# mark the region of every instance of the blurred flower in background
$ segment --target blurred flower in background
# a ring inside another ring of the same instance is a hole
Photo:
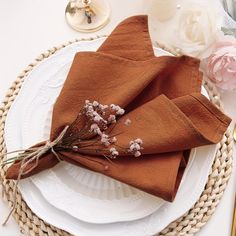
[[[213,50],[212,54],[208,57],[202,60],[200,68],[203,73],[205,77],[205,78],[210,80],[219,88],[223,90],[235,90],[236,88],[236,40],[234,37],[230,36],[225,36],[222,34],[217,40],[213,48]]]
[[[174,32],[176,36],[175,40],[173,42],[176,47],[181,49],[182,54],[193,56],[198,56],[210,46],[215,40],[216,36],[220,29],[219,19],[217,16],[217,12],[214,8],[213,10],[209,4],[204,6],[199,4],[187,4],[183,8],[182,12],[180,13],[179,20],[177,27]]]

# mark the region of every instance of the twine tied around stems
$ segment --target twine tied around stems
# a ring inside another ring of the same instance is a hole
[[[19,157],[11,158],[5,161],[2,165],[6,165],[13,162],[17,160],[21,160],[21,163],[19,173],[16,181],[15,184],[13,192],[13,205],[11,210],[2,225],[5,226],[7,223],[11,215],[12,215],[16,208],[17,198],[16,200],[17,187],[22,176],[27,174],[32,171],[32,170],[38,166],[38,162],[40,158],[41,157],[50,150],[55,156],[58,160],[58,161],[62,161],[58,155],[55,151],[54,148],[63,138],[69,126],[66,126],[58,136],[55,140],[52,141],[48,140],[45,144],[45,145],[39,147],[31,148],[23,150],[18,150],[13,152],[9,152],[3,153],[0,157],[6,156],[6,155],[14,153],[21,151],[25,152],[22,156],[20,153]],[[27,170],[25,170],[27,166],[32,163],[35,163]]]

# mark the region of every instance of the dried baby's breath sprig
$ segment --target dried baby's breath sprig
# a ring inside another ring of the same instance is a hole
[[[119,154],[119,152],[115,149],[117,148],[112,147],[111,149],[110,147],[111,158],[115,159]]]
[[[123,115],[125,111],[120,106],[113,104],[109,105],[111,106],[100,104],[99,102],[95,101],[91,102],[87,99],[85,102],[84,110],[83,112],[88,119],[91,123],[89,131],[100,136],[100,142],[106,147],[117,141],[116,137],[110,138],[108,134],[106,133],[105,132],[110,124],[112,124],[116,123],[116,117],[119,116]]]
[[[127,118],[124,123],[127,127],[128,126],[131,124],[131,120]]]
[[[35,159],[35,155],[41,157],[45,152],[50,151],[56,156],[58,160],[60,159],[57,152],[64,151],[70,151],[79,152],[83,153],[85,151],[92,150],[93,146],[94,145],[98,146],[99,142],[104,146],[104,149],[102,148],[95,150],[98,153],[107,152],[107,148],[111,145],[116,146],[117,138],[115,135],[111,136],[106,131],[110,125],[115,125],[117,121],[117,116],[122,116],[126,111],[119,106],[114,104],[109,105],[100,104],[99,102],[86,100],[84,105],[74,122],[70,125],[65,128],[54,141],[47,141],[45,146],[35,147],[24,150],[18,155],[8,159],[3,163],[5,165],[13,163],[20,160],[29,159],[32,163]],[[141,150],[144,149],[140,146],[143,144],[142,139],[138,138],[130,141],[127,151],[137,157],[141,155]],[[109,150],[112,150],[109,156],[113,159],[119,155],[118,151],[113,147]],[[128,125],[131,123],[131,119],[126,119],[124,124]],[[82,120],[85,120],[84,125],[79,129],[78,127]],[[113,129],[111,127],[110,131]]]
[[[119,106],[114,104],[108,105],[100,104],[99,102],[86,100],[83,107],[74,121],[71,125],[64,127],[55,140],[45,142],[45,144],[38,147],[35,147],[24,150],[20,150],[20,154],[8,159],[2,163],[5,165],[13,163],[17,161],[21,161],[18,177],[15,185],[14,196],[15,201],[14,201],[12,210],[4,223],[5,226],[10,216],[14,212],[16,205],[16,194],[18,183],[23,176],[29,173],[37,167],[40,159],[46,153],[50,152],[60,161],[59,153],[62,151],[66,151],[75,152],[83,154],[94,153],[99,154],[111,162],[112,159],[115,159],[120,155],[116,147],[122,148],[124,152],[133,154],[136,158],[141,155],[143,141],[139,138],[130,141],[128,148],[116,146],[117,139],[116,135],[110,135],[110,133],[116,125],[117,117],[122,116],[126,111]],[[102,165],[106,171],[110,167],[99,160],[85,156],[88,160],[96,162]],[[128,118],[124,123],[128,126],[131,122]],[[5,153],[4,155],[11,154],[9,153]],[[110,149],[108,147],[112,145]],[[114,126],[112,127],[108,128],[110,126]]]
[[[135,157],[137,157],[141,156],[141,150],[144,148],[141,146],[143,143],[143,142],[140,138],[136,138],[138,139],[132,140],[130,141],[129,146],[130,144],[128,151],[128,152],[132,152],[130,153],[134,154]]]

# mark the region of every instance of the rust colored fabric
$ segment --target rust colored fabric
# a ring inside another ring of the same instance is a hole
[[[155,58],[148,30],[147,16],[133,16],[121,22],[96,52],[80,52],[76,54],[64,86],[54,106],[50,140],[55,139],[65,126],[70,124],[74,121],[86,99],[91,101],[96,100],[103,104],[116,104],[126,109],[126,114],[118,120],[117,124],[110,134],[122,133],[117,136],[117,146],[126,147],[131,139],[141,138],[143,142],[142,156],[137,158],[130,156],[118,149],[120,155],[111,163],[103,157],[90,150],[79,154],[72,152],[59,152],[60,157],[65,161],[99,172],[154,195],[169,201],[173,201],[177,191],[188,159],[189,149],[200,146],[219,142],[227,128],[231,120],[214,106],[211,102],[200,93],[202,79],[202,75],[199,71],[199,60],[185,56],[179,57],[164,56]],[[22,177],[27,177],[54,166],[59,162],[51,152],[40,159],[38,166],[30,173]],[[7,177],[15,179],[18,175],[20,163],[15,163],[8,169]],[[132,123],[127,127],[123,123],[128,117]]]

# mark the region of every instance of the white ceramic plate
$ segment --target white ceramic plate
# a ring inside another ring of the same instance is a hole
[[[167,203],[163,204],[162,200],[143,193],[97,173],[87,171],[87,176],[91,176],[83,184],[89,188],[94,187],[94,182],[91,186],[86,182],[89,179],[98,179],[103,180],[107,178],[109,183],[115,183],[114,186],[109,188],[105,195],[93,197],[90,191],[84,191],[83,187],[76,193],[73,187],[71,189],[75,195],[77,200],[77,209],[72,213],[68,202],[62,206],[55,203],[65,200],[65,193],[68,187],[68,181],[64,185],[62,178],[55,178],[57,171],[63,171],[68,174],[68,168],[74,171],[72,184],[78,180],[81,186],[81,174],[78,178],[77,171],[85,171],[84,169],[67,164],[59,165],[47,173],[44,172],[32,178],[41,192],[51,204],[80,219],[87,221],[100,223],[116,221],[136,219],[149,214],[154,211],[155,213],[140,220],[146,224],[145,232],[156,232],[189,209],[197,199],[203,189],[214,155],[214,146],[198,148],[195,157],[188,167],[184,177],[188,179],[188,184],[181,184],[180,189],[173,204]],[[33,71],[28,77],[21,90],[19,95],[12,106],[7,117],[5,139],[9,151],[24,147],[27,147],[45,138],[45,122],[47,126],[47,117],[64,81],[67,72],[75,52],[83,50],[95,50],[102,43],[104,39],[100,39],[90,42],[82,42],[72,45],[61,50],[53,56],[43,62],[37,67]],[[79,229],[81,231],[77,231],[72,226],[59,221],[52,220],[48,215],[42,216],[37,200],[38,191],[27,193],[27,186],[32,185],[31,181],[29,179],[22,181],[20,186],[24,197],[33,211],[48,222],[75,234],[83,232],[83,223]],[[88,203],[84,209],[80,211],[82,204],[81,199],[87,203],[98,200],[107,206],[112,207],[112,214],[108,211],[105,212],[98,208],[99,202],[92,204],[93,212],[90,218],[88,212],[91,212]],[[130,213],[121,217],[115,213],[121,214],[122,209],[117,209],[116,204],[111,204],[117,200],[121,202],[124,201],[124,206],[131,205],[130,209]],[[55,185],[48,186],[48,182],[41,183],[48,180],[49,173],[53,175],[58,183],[66,188],[57,188],[55,192]],[[118,232],[124,228],[115,224],[104,224],[103,236],[108,232],[111,227]],[[134,228],[129,228],[129,234],[136,231],[139,220],[119,224],[130,225]],[[90,233],[89,235],[100,235],[96,231],[101,229],[96,228],[92,223],[91,229],[95,234]],[[123,186],[121,197],[116,195],[118,186]],[[145,202],[145,209],[141,207],[140,200]],[[66,213],[60,213],[60,217],[69,217]],[[148,224],[153,221],[159,220],[158,224]],[[125,198],[124,196],[128,189],[132,189]],[[55,208],[51,206],[49,210],[55,213]],[[145,212],[149,204],[156,207],[151,207]],[[164,204],[158,211],[154,210]],[[104,192],[104,189],[99,188],[99,191]],[[160,51],[155,50],[160,56]],[[136,195],[136,201],[134,201],[134,195]],[[64,191],[63,195],[59,189]],[[40,130],[35,128],[40,126]],[[57,196],[53,195],[56,191]],[[47,131],[50,128],[46,126]],[[117,235],[113,233],[108,235]],[[17,115],[18,119],[14,119]],[[193,190],[192,186],[196,186]],[[58,189],[60,197],[58,197]],[[128,200],[132,198],[132,202]],[[72,208],[76,208],[74,204]],[[28,197],[34,195],[34,197]]]

